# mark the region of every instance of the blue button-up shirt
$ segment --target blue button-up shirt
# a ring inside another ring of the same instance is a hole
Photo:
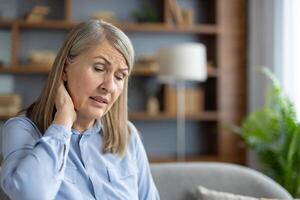
[[[42,137],[38,129],[30,119],[24,116],[20,116],[7,121],[3,127],[2,150],[4,160],[1,172],[1,186],[11,199],[16,200],[50,200],[54,199],[63,200],[135,200],[158,200],[159,196],[151,175],[148,162],[144,148],[137,131],[135,127],[130,123],[131,136],[127,151],[124,157],[120,157],[116,154],[102,153],[102,136],[101,125],[99,121],[93,126],[81,134],[77,131],[73,129],[71,131],[58,124],[54,124],[50,125]]]

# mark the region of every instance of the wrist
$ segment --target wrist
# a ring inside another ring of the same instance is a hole
[[[58,124],[63,126],[69,130],[71,130],[72,124],[73,126],[73,121],[72,117],[67,117],[71,115],[69,114],[68,113],[61,110],[60,110],[58,111],[57,111],[54,117],[53,123]]]

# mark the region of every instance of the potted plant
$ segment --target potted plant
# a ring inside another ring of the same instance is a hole
[[[294,197],[300,197],[300,125],[296,118],[296,115],[294,107],[290,100],[284,95],[281,87],[276,79],[270,71],[266,69],[263,69],[263,73],[272,80],[272,85],[270,89],[264,106],[251,114],[244,120],[241,127],[234,126],[233,131],[239,134],[244,140],[247,146],[256,153],[258,160],[262,167],[263,172],[270,176],[289,191]]]
[[[158,20],[157,14],[155,10],[150,4],[149,2],[143,2],[143,3],[140,9],[133,12],[132,15],[137,21],[141,23],[144,22],[157,22]]]

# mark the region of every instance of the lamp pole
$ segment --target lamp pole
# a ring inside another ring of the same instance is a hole
[[[183,80],[179,80],[176,82],[177,86],[177,113],[176,111],[177,115],[177,160],[180,161],[185,161],[186,151],[186,143],[185,138],[186,140],[185,129],[185,81]]]

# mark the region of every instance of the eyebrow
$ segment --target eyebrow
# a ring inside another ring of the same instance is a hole
[[[106,62],[111,65],[111,62],[109,60],[102,56],[96,56],[93,58],[99,58],[105,60],[105,62]]]
[[[111,64],[111,62],[107,59],[104,57],[100,55],[101,56],[96,56],[93,58],[99,58],[105,60],[105,62],[107,62],[110,66]],[[125,71],[129,71],[129,68],[127,67],[125,68],[121,68],[118,70]]]
[[[124,71],[130,72],[129,71],[129,69],[127,68],[122,68],[119,70]]]

